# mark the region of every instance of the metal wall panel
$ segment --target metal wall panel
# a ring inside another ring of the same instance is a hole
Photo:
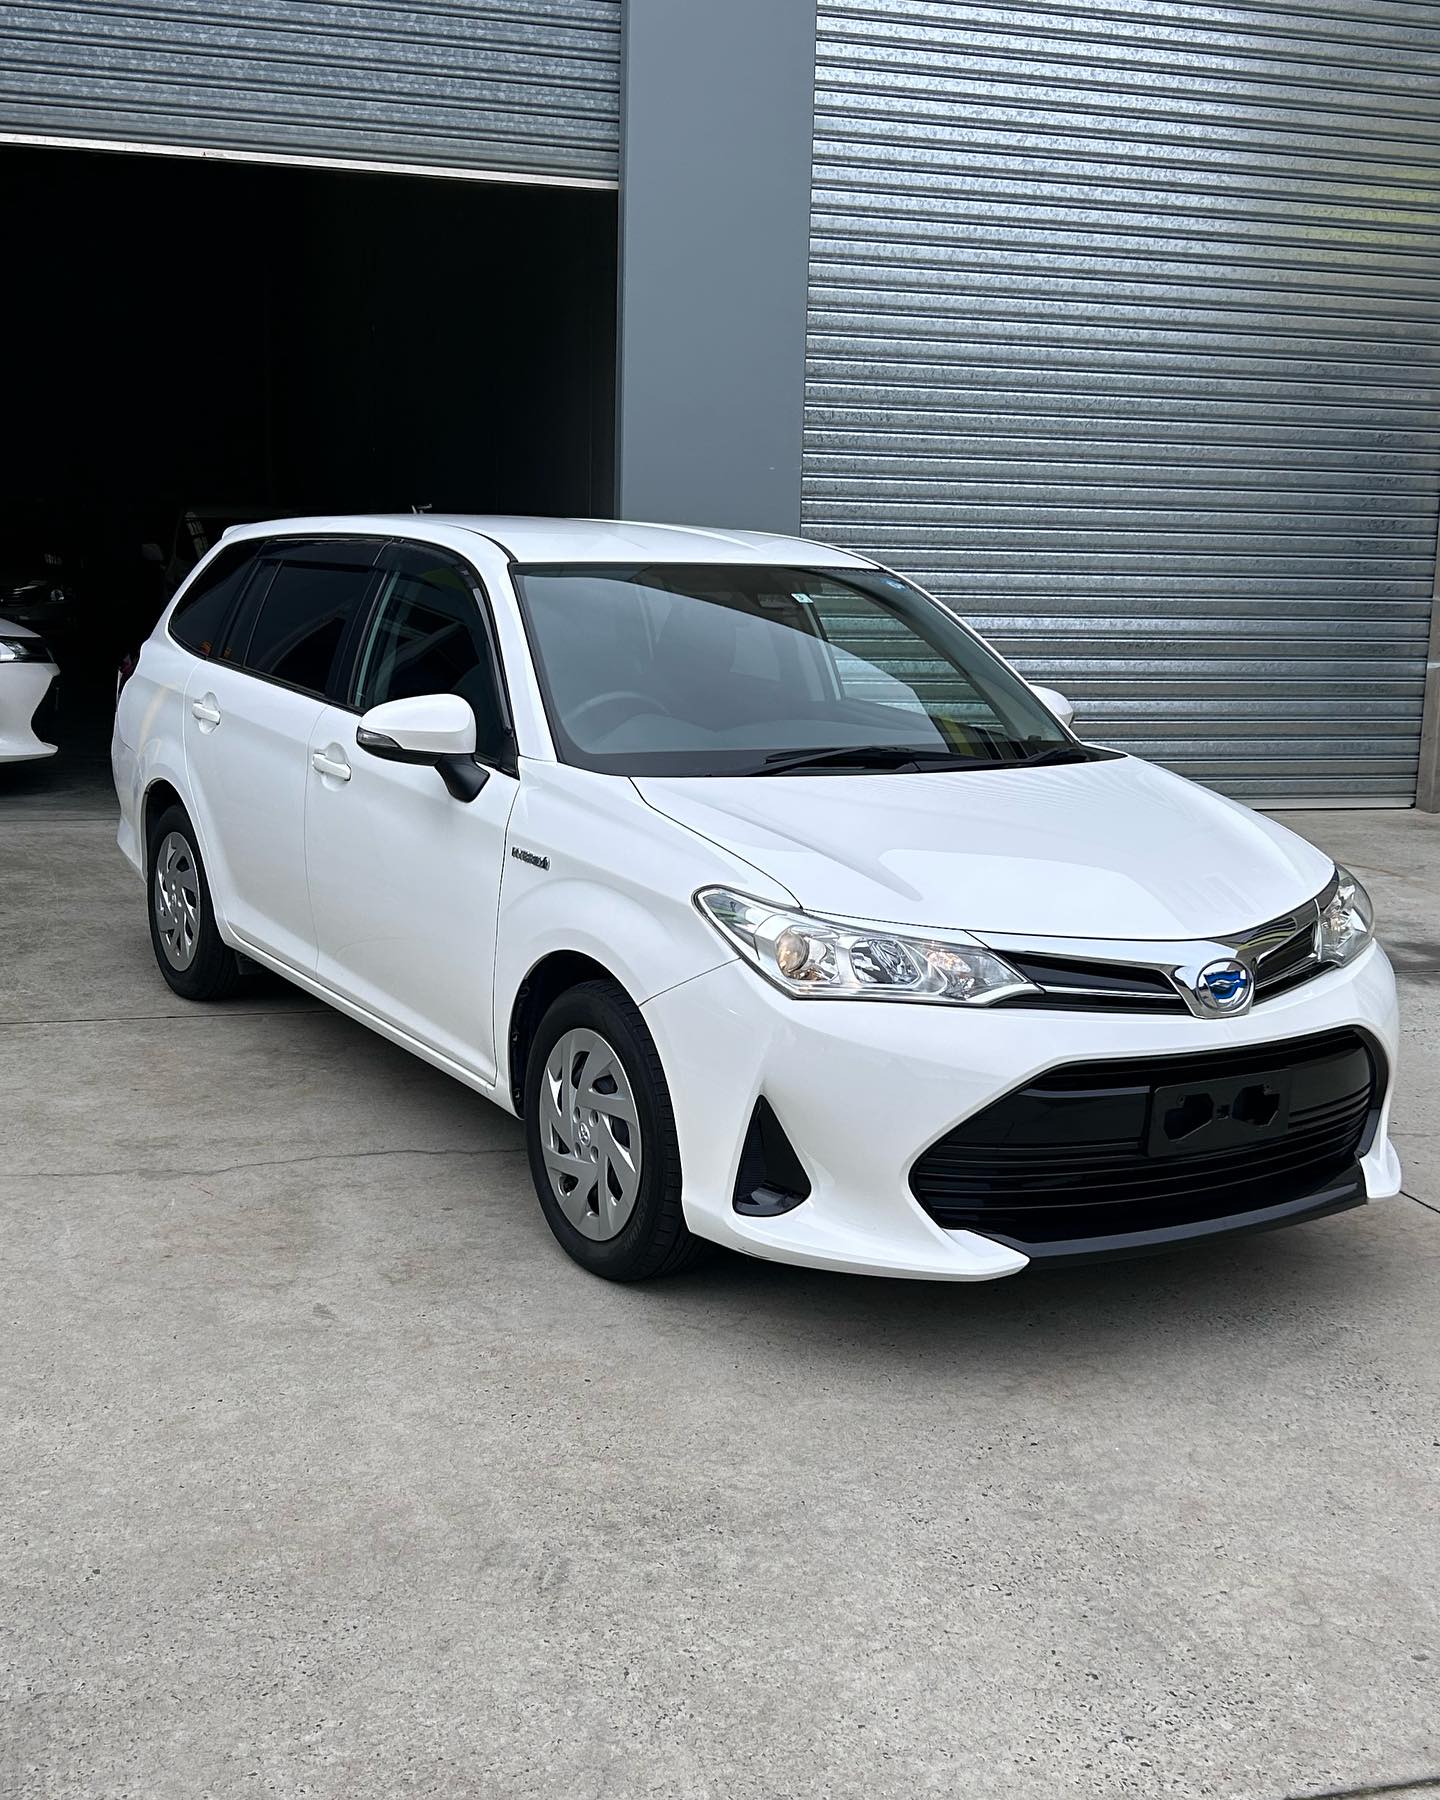
[[[620,0],[364,0],[351,4],[304,0],[71,0],[8,0],[0,6],[0,133],[31,138],[131,143],[267,156],[296,156],[615,184],[618,167]]]
[[[1440,497],[1440,4],[1354,0],[1309,9],[1273,0],[1070,0],[820,0],[803,510],[807,532],[865,549],[952,600],[1027,672],[1075,698],[1084,730],[1257,802],[1405,803],[1414,797]]]

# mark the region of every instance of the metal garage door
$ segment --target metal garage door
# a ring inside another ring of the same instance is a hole
[[[618,166],[620,0],[366,0],[345,4],[306,0],[72,0],[69,4],[13,0],[0,5],[0,138],[214,150],[228,153],[429,167],[452,172],[615,184]]]
[[[1348,0],[1320,7],[1185,0],[1013,0],[1004,6],[926,0],[820,0],[804,514],[810,532],[864,548],[954,600],[1032,675],[1073,695],[1086,733],[1153,757],[1251,799],[1402,803],[1414,797],[1440,479],[1440,6],[1407,0]]]

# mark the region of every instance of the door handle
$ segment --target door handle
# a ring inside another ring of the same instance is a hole
[[[320,774],[346,783],[351,779],[352,771],[348,763],[332,759],[322,752],[315,752],[312,756],[312,766]]]
[[[221,719],[221,713],[213,701],[208,698],[192,702],[191,711],[194,718],[203,724],[218,725]]]

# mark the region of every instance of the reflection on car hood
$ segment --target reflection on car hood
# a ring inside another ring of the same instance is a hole
[[[34,638],[40,636],[37,632],[16,620],[0,616],[0,634],[17,638]]]
[[[1206,939],[1250,930],[1317,894],[1330,876],[1331,859],[1279,825],[1151,764],[1122,758],[1034,769],[750,778],[637,778],[636,786],[649,805],[779,880],[806,909],[901,924],[1013,934],[1121,939]]]

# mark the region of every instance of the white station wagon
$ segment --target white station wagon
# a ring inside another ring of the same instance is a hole
[[[209,1002],[233,993],[250,958],[337,1006],[524,1119],[534,1184],[554,1236],[589,1271],[630,1280],[681,1267],[705,1240],[794,1264],[895,1276],[975,1281],[1065,1259],[1116,1256],[1315,1218],[1398,1191],[1401,1170],[1386,1131],[1397,1031],[1394,983],[1359,882],[1282,826],[1145,762],[1079,741],[1060,696],[1030,686],[948,609],[882,567],[833,547],[759,534],[582,521],[397,515],[292,520],[232,528],[169,605],[120,695],[112,745],[122,851],[144,876],[156,962],[177,994]]]

